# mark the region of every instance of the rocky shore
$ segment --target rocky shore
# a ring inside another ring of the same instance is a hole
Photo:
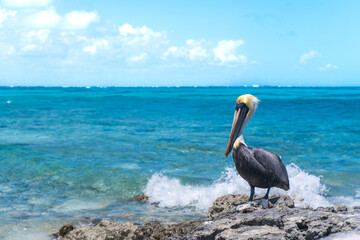
[[[117,223],[104,220],[95,225],[74,227],[70,225],[63,226],[55,236],[58,240],[68,240],[72,239],[87,240],[94,239],[101,240],[120,239],[129,240],[158,239],[210,239],[245,239],[249,240],[262,239],[272,239],[277,240],[284,239],[299,240],[320,239],[337,233],[349,231],[360,228],[360,207],[349,208],[349,207],[342,205],[336,208],[330,207],[321,207],[316,209],[308,208],[296,208],[293,201],[288,195],[283,196],[271,197],[268,209],[264,209],[254,202],[248,202],[248,196],[242,194],[240,195],[226,195],[218,198],[209,209],[208,219],[199,221],[186,222],[177,224],[164,225],[154,222],[147,223],[142,226],[136,225],[132,223]],[[147,196],[137,196],[138,200],[146,202]],[[360,232],[355,230],[352,234],[360,239]]]

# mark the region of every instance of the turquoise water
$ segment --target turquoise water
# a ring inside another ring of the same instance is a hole
[[[235,101],[238,96],[247,93],[255,95],[261,102],[255,115],[244,131],[245,141],[251,147],[260,147],[280,155],[289,172],[291,189],[289,194],[297,197],[299,205],[334,205],[341,203],[360,206],[360,88],[291,88],[269,87],[252,88],[236,87],[210,87],[206,88],[0,88],[0,216],[0,239],[49,239],[48,233],[55,232],[64,222],[87,223],[94,218],[106,218],[118,221],[129,221],[141,223],[152,220],[163,222],[174,222],[205,217],[208,205],[219,195],[227,193],[249,193],[249,187],[234,171],[232,159],[224,156],[232,122]],[[141,204],[128,199],[141,192],[148,194],[153,204]]]

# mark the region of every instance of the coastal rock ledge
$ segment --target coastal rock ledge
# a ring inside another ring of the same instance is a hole
[[[128,240],[159,239],[199,239],[203,240],[218,239],[243,239],[249,240],[262,239],[267,240],[272,239],[276,240],[285,239],[301,240],[318,239],[326,237],[336,233],[350,231],[359,228],[360,224],[360,207],[350,208],[342,205],[336,208],[330,207],[320,207],[316,209],[308,208],[296,208],[293,201],[289,196],[273,197],[270,198],[270,207],[265,209],[253,202],[248,202],[248,196],[244,195],[227,195],[221,197],[214,201],[213,206],[209,208],[208,220],[187,222],[178,224],[164,225],[154,222],[147,223],[143,226],[139,226],[132,223],[116,223],[105,220],[93,226],[80,226],[75,229],[66,224],[58,233],[58,239],[65,240],[75,239],[88,240],[92,239],[103,240],[123,239]],[[355,234],[360,233],[356,230]],[[65,226],[68,231],[64,230]]]

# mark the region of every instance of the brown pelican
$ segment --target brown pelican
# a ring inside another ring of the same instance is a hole
[[[264,208],[268,208],[268,200],[269,192],[271,187],[277,187],[285,190],[289,190],[289,181],[287,171],[279,156],[259,148],[252,149],[245,144],[243,136],[243,129],[253,116],[257,108],[259,101],[257,98],[249,94],[246,94],[239,97],[236,102],[233,123],[227,148],[225,155],[227,157],[233,148],[233,158],[237,170],[241,177],[245,179],[249,184],[251,188],[250,201],[253,201],[255,187],[263,188],[267,188],[266,196],[259,202]]]

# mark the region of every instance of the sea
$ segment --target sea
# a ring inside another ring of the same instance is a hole
[[[249,87],[85,87],[0,87],[0,239],[48,239],[64,224],[90,224],[101,219],[142,224],[149,221],[155,221],[166,224],[206,218],[207,210],[217,197],[227,194],[249,194],[251,188],[236,172],[231,154],[228,158],[224,156],[231,128],[236,98],[241,94],[253,94],[261,101],[253,118],[244,130],[245,141],[249,147],[260,147],[281,156],[289,174],[290,188],[288,192],[273,188],[269,194],[288,194],[294,198],[296,206],[303,207],[336,206],[342,203],[351,206],[360,205],[360,88],[350,87]],[[149,203],[142,203],[133,199],[134,195],[142,193],[149,195]],[[265,190],[256,188],[256,194],[265,194]]]

